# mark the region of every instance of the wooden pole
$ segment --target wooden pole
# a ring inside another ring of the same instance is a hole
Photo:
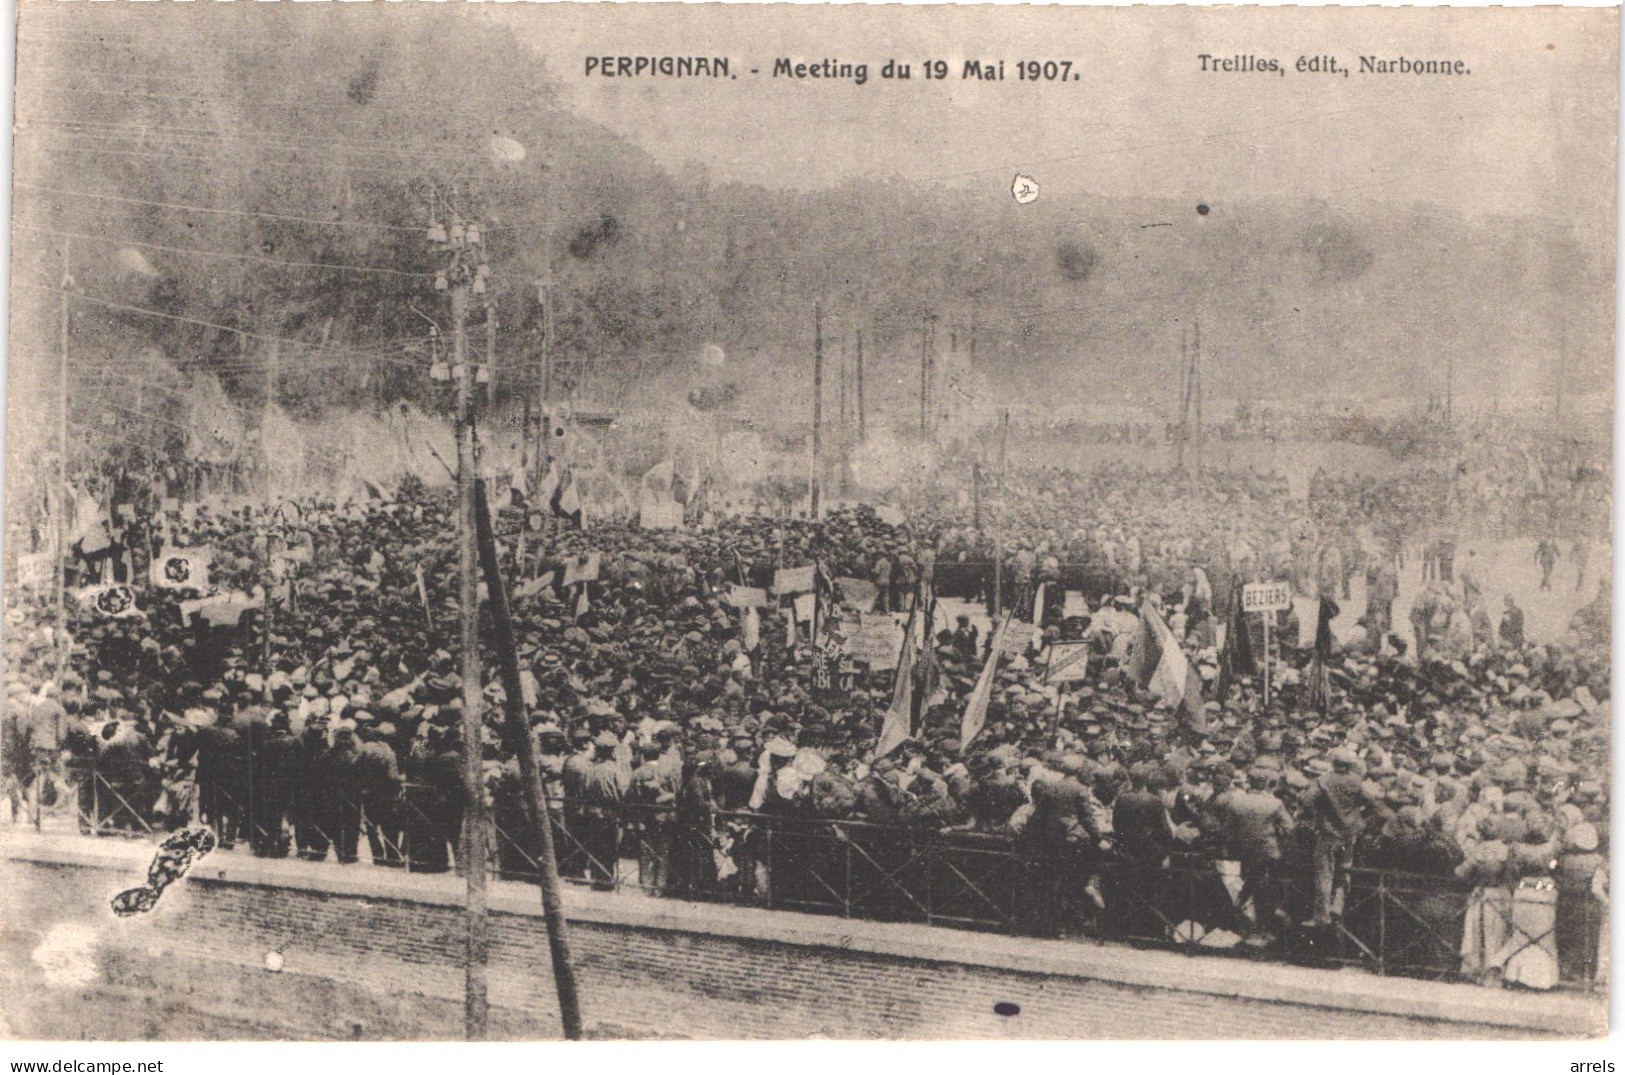
[[[486,863],[482,721],[483,700],[478,643],[477,555],[474,519],[474,467],[471,370],[467,348],[468,284],[461,280],[453,286],[454,359],[458,372],[457,407],[459,599],[461,624],[462,734],[462,764],[464,784],[464,808],[460,856],[466,883],[465,988],[465,1038],[484,1041],[487,1032],[489,931],[485,867]]]
[[[541,776],[540,760],[526,711],[508,603],[506,584],[500,572],[484,480],[476,479],[476,520],[479,551],[488,591],[505,699],[505,709],[509,738],[517,745],[527,813],[533,829],[538,835],[539,885],[564,1038],[579,1041],[582,1033],[578,993],[564,914],[550,812]]]
[[[1263,698],[1265,706],[1269,706],[1270,698],[1270,675],[1271,667],[1270,644],[1271,633],[1270,622],[1275,614],[1273,610],[1267,610],[1262,613],[1264,629],[1263,678]]]
[[[552,308],[550,282],[545,278],[540,289],[540,297],[542,308],[542,375],[539,399],[540,413],[540,436],[534,463],[536,468],[536,485],[551,466],[552,438],[552,419],[550,408],[552,373]]]
[[[866,422],[864,389],[864,372],[863,333],[859,328],[856,340],[857,416],[857,437],[860,444],[864,443],[866,439]]]
[[[1007,442],[1009,423],[1009,413],[1007,409],[1002,412],[998,456],[998,503],[994,522],[995,536],[994,593],[994,619],[1003,613],[1003,575],[1004,504]]]
[[[68,650],[64,644],[66,637],[66,557],[69,535],[67,524],[68,511],[67,454],[68,450],[67,421],[68,401],[69,303],[72,281],[70,259],[71,239],[64,237],[64,264],[60,305],[60,342],[58,380],[59,411],[58,416],[58,507],[56,523],[55,561],[56,565],[56,636],[54,640],[56,653],[55,672],[59,688],[66,669]]]

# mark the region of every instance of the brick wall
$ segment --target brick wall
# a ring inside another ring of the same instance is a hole
[[[461,1037],[463,918],[454,906],[388,895],[389,873],[374,895],[350,873],[341,892],[221,879],[202,868],[166,893],[155,914],[129,920],[112,919],[105,900],[130,882],[129,873],[91,865],[0,859],[0,982],[11,1032],[20,1037],[180,1037],[446,1039]],[[571,933],[589,1033],[600,1037],[759,1038],[773,1037],[1054,1038],[1530,1037],[1529,1031],[1415,1019],[926,960],[658,927],[575,920]],[[547,945],[539,915],[508,907],[492,913],[492,1032],[495,1037],[533,1039],[558,1036]],[[71,990],[48,988],[29,955],[53,924],[82,923],[96,930],[99,975],[91,985]],[[271,948],[284,952],[285,969],[274,975],[262,965]],[[993,1014],[1000,1000],[1021,1005],[1014,1019]]]

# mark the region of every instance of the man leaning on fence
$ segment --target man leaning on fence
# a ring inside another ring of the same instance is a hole
[[[1295,826],[1285,806],[1272,790],[1277,770],[1255,766],[1247,775],[1247,790],[1229,794],[1224,801],[1223,835],[1228,854],[1239,862],[1243,887],[1238,903],[1250,896],[1257,935],[1274,934],[1280,905],[1279,874],[1283,842]]]
[[[1312,928],[1325,927],[1342,914],[1355,843],[1364,826],[1364,811],[1374,806],[1355,771],[1360,761],[1351,748],[1339,747],[1329,753],[1333,771],[1320,777],[1311,799],[1311,808],[1316,837],[1314,849],[1316,896],[1314,917],[1304,925]]]

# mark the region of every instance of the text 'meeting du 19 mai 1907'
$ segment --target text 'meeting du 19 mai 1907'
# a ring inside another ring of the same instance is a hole
[[[725,56],[670,56],[589,55],[583,59],[583,75],[589,78],[691,78],[737,80],[740,76],[809,81],[842,81],[861,86],[871,81],[952,81],[1062,83],[1082,81],[1082,64],[1072,59],[985,58],[904,60],[891,57],[871,63],[826,58],[811,60],[779,56],[767,64],[748,65]],[[1458,58],[1421,58],[1406,56],[1358,55],[1352,63],[1332,54],[1299,55],[1291,61],[1249,53],[1223,55],[1203,52],[1195,57],[1199,71],[1222,74],[1307,75],[1467,76],[1473,73],[1466,60]]]
[[[891,57],[873,62],[853,62],[833,58],[807,59],[780,56],[765,64],[746,64],[721,56],[649,56],[595,55],[584,57],[584,77],[592,78],[700,78],[737,80],[740,76],[813,81],[843,81],[862,86],[874,79],[885,81],[1003,81],[1037,83],[1081,82],[1082,62],[1061,58],[999,58],[910,60]]]

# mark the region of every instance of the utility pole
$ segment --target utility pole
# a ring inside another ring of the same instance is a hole
[[[815,302],[815,349],[812,424],[812,468],[810,496],[810,519],[815,522],[819,518],[823,469],[821,437],[822,409],[823,346],[821,326],[821,304]]]
[[[489,298],[484,307],[485,317],[486,339],[485,373],[486,377],[486,403],[488,416],[494,414],[496,385],[495,372],[497,316],[495,301]]]
[[[1453,426],[1453,387],[1454,353],[1453,349],[1447,349],[1447,376],[1445,414],[1447,428]]]
[[[535,477],[538,481],[551,467],[551,456],[552,418],[550,410],[552,371],[552,349],[551,345],[552,311],[550,279],[546,277],[539,283],[538,296],[542,317],[542,352],[541,357],[542,373],[539,397],[540,418],[539,423],[540,436],[538,442],[535,463],[537,470]],[[551,267],[550,260],[546,270],[550,277]]]
[[[839,461],[838,488],[842,499],[848,495],[851,448],[851,438],[849,428],[849,359],[845,335],[840,340],[839,391],[839,423],[838,427]]]
[[[927,360],[928,340],[927,336],[928,322],[928,314],[922,313],[921,335],[919,412],[919,430],[923,439],[927,432],[927,402],[928,380]]]
[[[866,424],[864,390],[864,372],[863,333],[859,328],[856,338],[856,363],[857,397],[856,401],[857,411],[857,437],[859,444],[865,443],[866,437]]]
[[[265,558],[263,563],[261,620],[262,636],[262,673],[266,678],[265,699],[270,702],[271,694],[269,680],[272,670],[272,649],[273,607],[272,594],[274,579],[274,569],[272,539],[273,498],[271,486],[271,453],[267,438],[268,424],[276,404],[277,381],[280,339],[272,339],[268,345],[265,395],[261,421],[261,435],[262,465],[264,469],[263,508],[265,515],[263,523]]]
[[[66,571],[65,558],[69,533],[67,526],[68,510],[67,456],[68,444],[67,430],[69,329],[69,298],[74,285],[70,264],[71,239],[64,236],[62,291],[60,305],[60,340],[58,380],[58,503],[55,550],[56,602],[55,670],[58,687],[66,670],[69,649],[64,645],[66,635]]]
[[[1563,419],[1563,384],[1568,376],[1568,318],[1564,317],[1557,321],[1557,397],[1552,405],[1552,418]]]
[[[936,427],[935,404],[936,392],[935,369],[935,323],[937,315],[928,314],[926,326],[925,360],[925,385],[924,404],[926,412],[926,431],[928,435],[934,435]]]
[[[1195,472],[1198,479],[1202,471],[1204,440],[1202,408],[1200,329],[1198,320],[1193,323],[1192,390],[1194,409],[1194,424]]]
[[[1187,330],[1182,325],[1181,332],[1181,380],[1179,422],[1176,437],[1176,469],[1183,474],[1186,469],[1186,443],[1188,439],[1188,432],[1190,401],[1190,360],[1189,337]]]
[[[839,423],[840,439],[843,446],[847,440],[848,410],[848,386],[849,382],[848,373],[849,362],[846,344],[844,337],[840,339],[839,382],[838,380]]]
[[[477,574],[479,569],[475,517],[475,473],[472,372],[468,351],[467,326],[470,287],[477,270],[470,264],[482,251],[477,226],[456,221],[451,232],[450,265],[438,283],[450,286],[453,322],[453,370],[457,394],[458,563],[462,694],[462,768],[465,804],[459,856],[466,882],[465,927],[465,1038],[483,1041],[487,1032],[489,931],[486,873],[486,826],[483,763],[483,699],[478,642],[479,612]]]

